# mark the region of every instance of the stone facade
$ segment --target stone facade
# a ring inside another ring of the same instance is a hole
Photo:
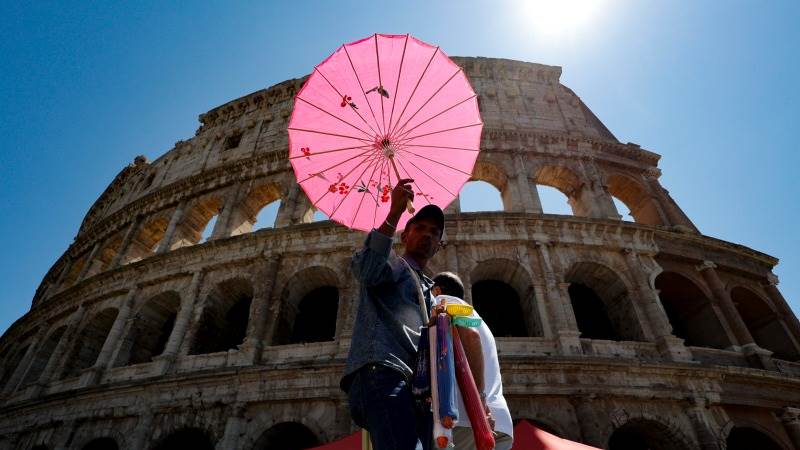
[[[305,80],[297,78],[237,99],[203,114],[196,134],[151,163],[141,156],[121,171],[89,210],[75,240],[43,278],[30,310],[0,338],[0,449],[162,448],[180,443],[201,448],[285,448],[284,438],[307,445],[334,440],[354,431],[338,381],[349,349],[357,286],[347,269],[350,256],[364,236],[327,221],[311,223],[314,209],[295,181],[288,160],[286,127],[295,94]],[[455,270],[471,288],[466,296],[488,320],[500,310],[518,312],[489,322],[497,336],[506,394],[514,419],[525,418],[561,436],[605,448],[634,448],[643,442],[655,449],[771,448],[800,448],[800,324],[776,287],[775,258],[736,244],[703,236],[659,183],[658,155],[630,143],[622,145],[572,91],[559,83],[561,68],[499,59],[454,58],[466,71],[478,94],[485,128],[474,179],[489,182],[502,193],[503,212],[460,213],[458,200],[447,211],[447,247],[432,260],[432,271]],[[536,185],[555,187],[568,197],[574,216],[543,214]],[[280,200],[275,227],[253,231],[258,211]],[[622,220],[611,198],[618,197],[630,210],[635,222]],[[216,217],[211,238],[201,243],[201,232]]]

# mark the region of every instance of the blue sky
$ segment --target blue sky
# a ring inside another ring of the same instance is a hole
[[[73,239],[84,214],[117,173],[139,153],[153,159],[196,131],[198,114],[230,100],[281,81],[306,74],[340,44],[377,32],[408,33],[441,46],[450,55],[501,57],[563,66],[562,82],[574,90],[622,142],[632,141],[661,155],[662,183],[704,234],[745,245],[779,258],[780,288],[795,311],[800,311],[800,240],[795,232],[800,216],[797,168],[800,164],[795,135],[800,114],[800,1],[672,1],[604,0],[599,3],[576,0],[566,21],[544,4],[521,0],[502,0],[491,2],[455,1],[429,2],[195,2],[176,7],[165,2],[138,2],[110,7],[68,2],[6,2],[0,24],[0,166],[0,244],[5,254],[0,260],[0,334],[28,309],[38,282]]]

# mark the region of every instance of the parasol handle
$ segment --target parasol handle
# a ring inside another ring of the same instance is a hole
[[[413,215],[415,212],[415,208],[414,208],[412,200],[407,200],[406,209],[409,213]],[[394,161],[393,157],[390,156],[389,159],[393,168],[394,171],[397,177],[398,181],[401,179],[399,172]]]

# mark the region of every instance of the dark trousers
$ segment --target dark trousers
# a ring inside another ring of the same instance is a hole
[[[357,371],[354,375],[348,393],[349,407],[352,418],[357,425],[369,431],[374,449],[379,450],[429,450],[432,440],[432,416],[430,412],[417,412],[414,408],[410,386],[401,373],[380,364],[368,364]]]

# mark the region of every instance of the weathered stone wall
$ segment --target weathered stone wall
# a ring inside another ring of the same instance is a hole
[[[354,430],[338,382],[349,346],[358,285],[347,270],[350,256],[364,236],[328,222],[310,223],[314,209],[295,181],[287,160],[285,129],[301,79],[288,81],[233,101],[202,115],[198,133],[151,163],[140,157],[123,169],[88,212],[74,243],[43,278],[30,310],[0,338],[0,448],[81,448],[96,438],[111,438],[122,448],[150,447],[179,432],[181,439],[204,439],[219,448],[261,448],[284,431],[324,443]],[[457,271],[469,287],[490,281],[507,288],[523,317],[516,331],[496,331],[506,396],[515,419],[529,419],[561,436],[603,447],[621,436],[641,435],[655,448],[720,448],[735,430],[756,430],[785,449],[800,445],[800,363],[800,325],[775,286],[774,258],[742,246],[702,236],[659,183],[658,155],[631,144],[620,144],[573,92],[559,83],[560,68],[487,58],[458,58],[478,92],[485,128],[474,178],[495,185],[505,202],[503,212],[461,213],[457,200],[447,211],[447,247],[432,260],[431,269]],[[574,216],[543,215],[536,185],[554,186],[568,197]],[[274,228],[252,231],[258,211],[275,200],[281,200]],[[322,318],[310,318],[305,300],[314,297],[328,305]],[[636,222],[622,221],[611,196],[625,202]],[[488,308],[502,300],[467,293],[467,299]],[[209,241],[200,243],[200,233],[213,216],[217,220]],[[330,328],[323,338],[307,331]]]

